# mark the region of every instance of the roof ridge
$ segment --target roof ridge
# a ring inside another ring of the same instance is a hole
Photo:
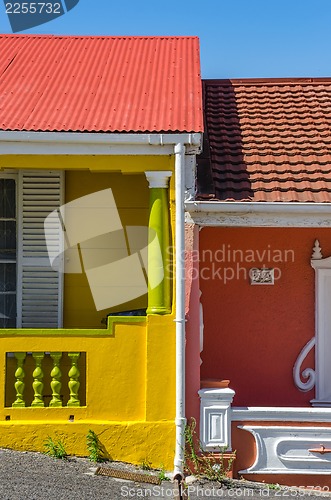
[[[175,39],[173,40],[182,39],[196,40],[200,38],[197,36],[189,36],[175,35],[171,36],[155,35],[108,35],[73,35],[51,34],[23,34],[1,33],[0,38],[54,38],[77,39],[135,39],[164,39],[168,40]]]
[[[271,85],[283,83],[292,84],[308,84],[321,83],[326,82],[331,83],[331,77],[282,77],[280,78],[254,78],[232,79],[202,79],[202,82],[206,85],[248,85],[252,84],[256,85],[261,84],[269,84]]]

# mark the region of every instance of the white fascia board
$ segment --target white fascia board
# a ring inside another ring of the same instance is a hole
[[[331,422],[331,408],[292,407],[232,407],[231,412],[231,420],[239,422],[246,421],[273,421],[296,422]]]
[[[14,142],[8,142],[2,143],[0,140],[0,145],[1,155],[97,155],[112,156],[116,155],[120,156],[133,155],[154,155],[156,156],[173,154],[173,147],[169,145],[165,146],[159,146],[153,147],[142,144],[138,145],[125,144],[121,145],[70,143],[40,142],[40,143]]]
[[[164,155],[173,154],[175,144],[181,143],[186,145],[188,153],[197,154],[200,150],[202,136],[200,133],[164,134],[136,134],[124,133],[120,134],[110,133],[93,133],[61,132],[31,132],[9,131],[0,131],[0,149],[2,155],[21,154],[74,154],[79,155],[83,154],[98,155]]]
[[[295,202],[291,203],[279,202],[218,202],[210,201],[206,202],[194,201],[185,202],[186,216],[186,221],[190,223],[194,223],[202,227],[206,226],[263,227],[331,227],[331,203],[315,203]]]

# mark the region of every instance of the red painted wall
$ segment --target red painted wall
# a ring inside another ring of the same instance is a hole
[[[324,257],[331,255],[331,228],[203,228],[200,233],[200,284],[204,314],[204,349],[202,355],[201,378],[230,379],[230,387],[236,391],[234,406],[310,406],[309,402],[314,396],[314,391],[300,392],[294,384],[292,373],[294,364],[301,350],[314,334],[315,295],[314,284],[314,271],[311,267],[310,260],[315,239],[319,239]],[[275,268],[279,276],[274,285],[250,285],[248,273],[249,269],[262,266]],[[314,353],[312,352],[303,367],[314,366]]]
[[[199,248],[198,244],[199,238],[199,229],[196,225],[186,224],[185,229],[185,276],[186,306],[185,310],[186,316],[186,362],[185,364],[186,368],[185,372],[186,380],[186,414],[187,418],[194,417],[199,425],[200,400],[198,394],[200,387],[200,302],[199,279],[199,261],[197,257],[199,253]]]

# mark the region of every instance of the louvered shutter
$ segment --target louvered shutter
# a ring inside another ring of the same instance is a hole
[[[27,328],[55,328],[62,327],[62,285],[63,275],[60,269],[53,269],[50,264],[44,231],[44,222],[49,213],[59,208],[62,204],[63,180],[63,173],[54,171],[19,171],[19,211],[20,215],[18,241],[18,322],[18,327]],[[54,216],[54,222],[51,226],[51,230],[46,237],[51,240],[51,250],[54,256],[61,254],[63,246],[62,229],[58,218]]]

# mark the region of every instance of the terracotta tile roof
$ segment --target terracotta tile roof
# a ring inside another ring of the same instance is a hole
[[[199,40],[195,37],[91,37],[36,35],[0,35],[0,130],[120,132],[200,132],[203,128],[201,79],[200,75]]]
[[[204,140],[204,150],[198,162],[198,197],[218,199],[223,201],[294,202],[331,202],[331,79],[260,79],[256,80],[203,80],[205,120],[206,133]]]

